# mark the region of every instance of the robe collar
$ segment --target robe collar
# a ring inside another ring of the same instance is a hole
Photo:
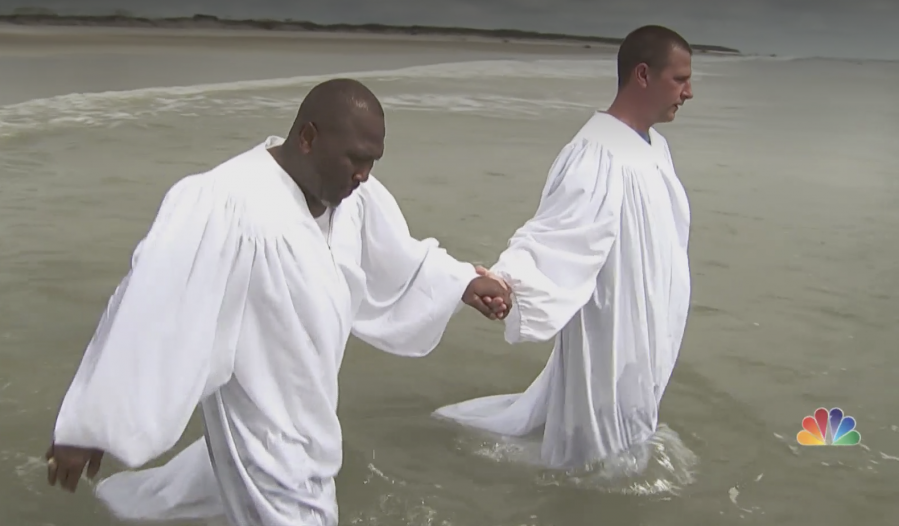
[[[283,144],[286,139],[276,136],[268,136],[266,140],[259,144],[254,148],[266,162],[271,166],[274,173],[277,173],[283,184],[289,191],[293,199],[297,204],[305,219],[314,220],[302,189],[297,184],[286,172],[274,158],[268,150],[273,147]]]
[[[680,243],[683,249],[687,249],[689,235],[690,213],[689,201],[684,187],[677,176],[673,165],[666,152],[665,142],[661,135],[653,128],[648,129],[653,144],[647,143],[634,129],[613,116],[605,112],[599,111],[595,114],[616,131],[615,135],[620,145],[629,151],[639,154],[644,152],[650,157],[646,160],[653,163],[662,177],[667,187],[672,203],[673,211],[676,217],[676,226]]]
[[[613,131],[614,141],[619,148],[623,148],[630,152],[640,155],[651,155],[655,161],[661,164],[666,164],[662,138],[654,128],[649,128],[649,135],[651,143],[649,143],[635,130],[617,118],[604,111],[596,111],[594,118],[598,120],[598,124],[603,127],[607,127]]]

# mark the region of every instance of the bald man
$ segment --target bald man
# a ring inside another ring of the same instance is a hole
[[[653,126],[672,121],[681,106],[691,98],[691,47],[680,35],[662,26],[644,26],[626,36],[618,52],[619,90],[609,110],[595,113],[559,153],[549,173],[536,214],[513,235],[491,272],[511,285],[513,305],[504,323],[507,342],[555,340],[554,349],[543,372],[523,394],[490,396],[438,409],[437,415],[464,425],[518,438],[542,430],[541,463],[552,468],[572,469],[629,452],[649,439],[657,429],[659,405],[678,357],[687,318],[691,289],[687,250],[690,219],[688,197],[675,172],[668,143]]]
[[[384,351],[405,356],[424,356],[436,347],[448,322],[464,301],[489,317],[503,316],[505,307],[486,307],[480,296],[509,296],[503,285],[448,255],[435,241],[413,239],[395,199],[369,172],[384,152],[385,116],[376,97],[356,80],[338,79],[315,86],[303,102],[286,139],[272,137],[207,172],[184,178],[168,191],[150,231],[136,249],[130,271],[114,293],[63,402],[57,418],[53,443],[47,452],[49,482],[74,492],[84,469],[93,478],[105,452],[135,469],[173,448],[199,404],[206,438],[195,442],[162,467],[114,475],[97,485],[97,496],[120,518],[134,520],[186,519],[224,516],[232,526],[337,526],[338,520],[334,481],[342,462],[342,435],[337,415],[338,373],[350,333]]]

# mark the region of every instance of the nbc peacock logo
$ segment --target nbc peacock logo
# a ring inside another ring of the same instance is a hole
[[[855,428],[855,418],[844,414],[840,408],[834,408],[829,411],[824,408],[818,408],[812,416],[806,416],[802,422],[803,430],[797,434],[797,440],[800,445],[807,446],[823,446],[827,445],[840,446],[850,446],[860,444],[861,435]]]

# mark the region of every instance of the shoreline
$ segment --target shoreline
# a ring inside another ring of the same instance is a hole
[[[526,42],[443,36],[421,36],[293,31],[235,30],[210,28],[196,29],[43,25],[5,25],[0,22],[0,69],[5,75],[0,97],[0,107],[64,95],[251,82],[356,74],[372,71],[390,71],[412,67],[501,60],[611,59],[616,51],[610,46],[593,45],[589,47],[565,43],[532,41]]]
[[[228,19],[199,14],[189,17],[152,18],[132,16],[128,14],[65,16],[52,13],[14,13],[0,16],[0,27],[83,27],[143,29],[252,31],[270,33],[289,33],[362,35],[394,37],[441,37],[470,38],[501,42],[556,44],[578,44],[588,48],[594,45],[601,47],[620,45],[623,39],[610,37],[573,35],[505,29],[478,29],[461,27],[405,26],[378,24],[319,24],[312,21]],[[703,54],[728,55],[742,55],[739,50],[723,46],[702,44],[691,44],[695,52]]]

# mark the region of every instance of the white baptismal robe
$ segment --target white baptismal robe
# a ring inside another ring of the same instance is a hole
[[[650,437],[657,429],[659,405],[679,353],[689,308],[690,278],[687,252],[690,215],[686,192],[676,176],[666,140],[653,129],[650,134],[651,145],[630,128],[606,113],[597,112],[561,151],[550,170],[536,215],[517,230],[492,270],[507,280],[514,292],[513,308],[505,321],[506,342],[556,340],[545,369],[524,393],[475,399],[438,409],[435,415],[472,427],[508,436],[524,436],[544,426],[540,463],[553,468],[577,468],[621,453]]]
[[[136,248],[130,271],[114,293],[60,409],[55,429],[55,443],[102,449],[135,469],[174,447],[199,403],[207,433],[162,467],[112,475],[97,486],[97,495],[119,518],[143,520],[210,517],[225,514],[234,526],[286,526],[337,525],[337,508],[333,480],[342,464],[342,436],[337,414],[339,368],[350,333],[381,350],[405,356],[423,356],[436,347],[451,316],[460,310],[462,293],[476,274],[472,265],[456,261],[433,241],[413,239],[395,199],[373,176],[337,208],[321,230],[310,213],[301,191],[265,149],[281,142],[275,137],[205,173],[187,177],[171,187],[147,236]]]

